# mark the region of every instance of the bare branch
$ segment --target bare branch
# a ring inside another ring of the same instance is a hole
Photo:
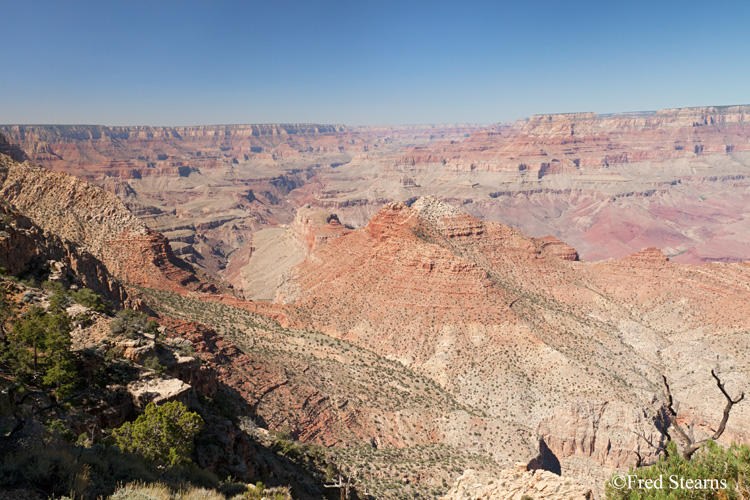
[[[665,375],[663,375],[663,380],[665,387],[667,395],[668,401],[668,409],[671,415],[670,422],[671,425],[675,430],[683,443],[686,447],[691,445],[693,441],[682,428],[677,421],[677,413],[674,408],[674,403],[670,388],[667,379]]]
[[[667,430],[670,425],[674,428],[683,446],[682,451],[683,457],[689,460],[695,452],[710,440],[715,440],[719,439],[725,430],[732,407],[743,400],[745,396],[744,391],[738,398],[733,399],[725,389],[724,384],[716,374],[714,370],[711,370],[711,375],[716,381],[718,387],[727,401],[720,424],[711,437],[699,440],[695,439],[693,424],[687,425],[687,431],[677,422],[677,405],[672,395],[666,376],[662,376],[666,392],[667,399],[668,425],[663,418],[658,418],[656,424],[657,428],[668,441],[672,440]],[[653,446],[647,439],[646,441]],[[666,453],[666,446],[664,450]]]
[[[719,377],[715,374],[714,370],[711,370],[711,374],[716,381],[718,387],[727,400],[727,403],[724,409],[723,416],[719,426],[715,433],[713,435],[711,439],[716,440],[722,435],[726,427],[731,409],[736,404],[742,401],[746,395],[743,391],[738,399],[732,399],[725,389],[723,384]]]
[[[637,436],[644,440],[648,445],[657,450],[657,452],[662,450],[665,448],[661,445],[657,445],[653,443],[654,442],[645,436],[645,435],[638,432],[634,432]],[[638,454],[637,451],[636,454]]]

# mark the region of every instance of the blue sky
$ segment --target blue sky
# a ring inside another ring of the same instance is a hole
[[[486,123],[510,121],[533,114],[577,111],[616,112],[716,104],[750,103],[750,2],[669,1],[593,2],[557,1],[345,1],[323,0],[152,1],[0,0],[0,123],[93,123],[111,125],[164,125],[291,122],[378,124],[471,122]]]

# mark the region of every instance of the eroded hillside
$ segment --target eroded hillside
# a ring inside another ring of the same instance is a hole
[[[534,428],[569,472],[635,464],[636,452],[648,453],[650,447],[635,434],[648,428],[662,398],[661,374],[674,381],[676,395],[692,422],[705,430],[721,418],[722,400],[711,379],[710,370],[716,367],[736,387],[747,387],[749,366],[741,353],[750,347],[750,266],[746,263],[691,266],[671,262],[660,250],[649,248],[625,258],[594,263],[580,262],[574,249],[554,238],[530,238],[510,226],[482,221],[431,198],[421,198],[410,207],[401,203],[389,203],[363,227],[323,241],[303,262],[289,270],[276,298],[284,305],[290,324],[310,326],[404,364],[438,383],[460,403],[475,408],[488,417],[504,419]],[[736,409],[725,438],[746,442],[749,414],[748,408]],[[502,461],[510,460],[493,441],[482,436],[486,451]],[[337,223],[330,218],[323,231]]]

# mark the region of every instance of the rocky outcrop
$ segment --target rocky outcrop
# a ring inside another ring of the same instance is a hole
[[[543,500],[593,500],[593,495],[591,490],[572,479],[560,476],[544,470],[527,470],[522,463],[513,469],[504,470],[496,475],[480,474],[473,470],[469,469],[456,480],[456,484],[450,490],[441,500],[520,500],[525,497]]]
[[[325,211],[313,209],[308,204],[298,209],[291,227],[296,236],[301,240],[309,252],[324,244],[329,239],[338,237],[350,231],[341,224],[336,215]]]
[[[0,197],[46,232],[55,234],[61,241],[69,242],[85,251],[103,264],[109,272],[122,281],[136,285],[170,289],[177,291],[188,289],[207,291],[216,290],[214,286],[201,281],[187,264],[175,257],[166,238],[150,229],[142,222],[132,215],[116,196],[67,174],[54,174],[35,166],[15,162],[6,157],[0,157]]]
[[[569,261],[578,261],[579,257],[578,253],[574,248],[562,241],[551,236],[547,236],[547,237],[536,239],[535,243],[542,254],[549,255],[557,259]]]
[[[28,158],[24,151],[16,145],[11,143],[3,134],[0,134],[0,155],[6,155],[15,161],[22,162],[28,160]]]
[[[573,457],[591,458],[595,463],[606,467],[617,468],[634,466],[636,462],[636,453],[640,454],[645,462],[653,462],[655,450],[638,434],[645,435],[651,442],[660,443],[661,437],[653,423],[644,417],[643,412],[621,402],[602,402],[571,408],[561,408],[540,423],[537,429],[538,436],[555,456],[568,458]]]
[[[9,206],[0,204],[0,266],[12,275],[27,274],[41,278],[50,277],[51,273],[55,274],[54,279],[62,281],[68,286],[73,284],[91,289],[117,305],[127,305],[134,308],[140,308],[140,300],[130,300],[124,288],[109,272],[102,262],[88,252],[69,241],[62,239],[57,235],[45,231],[29,219],[12,210]]]
[[[191,386],[178,379],[174,378],[148,377],[150,378],[141,378],[128,384],[127,389],[136,405],[141,410],[150,402],[154,402],[157,406],[170,401],[178,401],[187,404],[191,393]]]

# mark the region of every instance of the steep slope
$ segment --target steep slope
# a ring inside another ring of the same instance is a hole
[[[399,202],[386,205],[365,227],[328,240],[288,273],[278,295],[294,325],[315,328],[398,361],[439,383],[460,402],[492,416],[531,426],[563,462],[569,473],[633,464],[636,450],[646,454],[650,449],[634,432],[655,432],[646,413],[654,415],[661,396],[660,374],[665,373],[678,388],[676,396],[699,427],[718,420],[722,403],[709,374],[716,367],[735,388],[747,385],[748,362],[739,354],[750,347],[746,332],[750,324],[750,267],[747,263],[686,266],[671,262],[657,249],[647,249],[623,259],[592,264],[579,261],[576,251],[555,238],[535,239],[503,224],[481,221],[433,199],[420,199],[410,207]],[[749,408],[736,408],[726,438],[748,440]]]
[[[435,498],[455,476],[467,467],[477,467],[490,471],[498,467],[492,457],[505,461],[518,456],[534,456],[536,444],[527,428],[504,420],[483,415],[475,409],[458,403],[435,383],[395,361],[318,332],[281,327],[278,323],[248,311],[237,304],[222,304],[156,290],[144,290],[146,303],[163,316],[170,335],[189,340],[197,352],[217,374],[217,380],[243,401],[236,414],[252,416],[246,420],[248,429],[260,428],[281,433],[304,442],[326,446],[336,463],[361,470],[359,479],[381,493],[376,498]],[[408,458],[408,462],[397,467],[392,466],[398,454]],[[410,479],[408,484],[400,482],[405,465]]]
[[[175,290],[195,289],[208,291],[216,287],[202,283],[188,265],[174,257],[168,242],[163,236],[147,228],[145,224],[132,215],[117,197],[68,174],[55,174],[27,163],[18,163],[5,156],[0,156],[0,197],[43,229],[79,246],[100,261],[114,276],[125,282],[142,286],[157,286]]]
[[[129,300],[127,292],[98,259],[69,241],[63,240],[56,235],[44,231],[29,219],[16,212],[4,204],[0,204],[0,268],[11,275],[29,275],[39,278],[43,276],[35,276],[40,270],[64,282],[88,288],[103,296],[116,305],[127,305],[133,308],[139,308],[140,300]]]

